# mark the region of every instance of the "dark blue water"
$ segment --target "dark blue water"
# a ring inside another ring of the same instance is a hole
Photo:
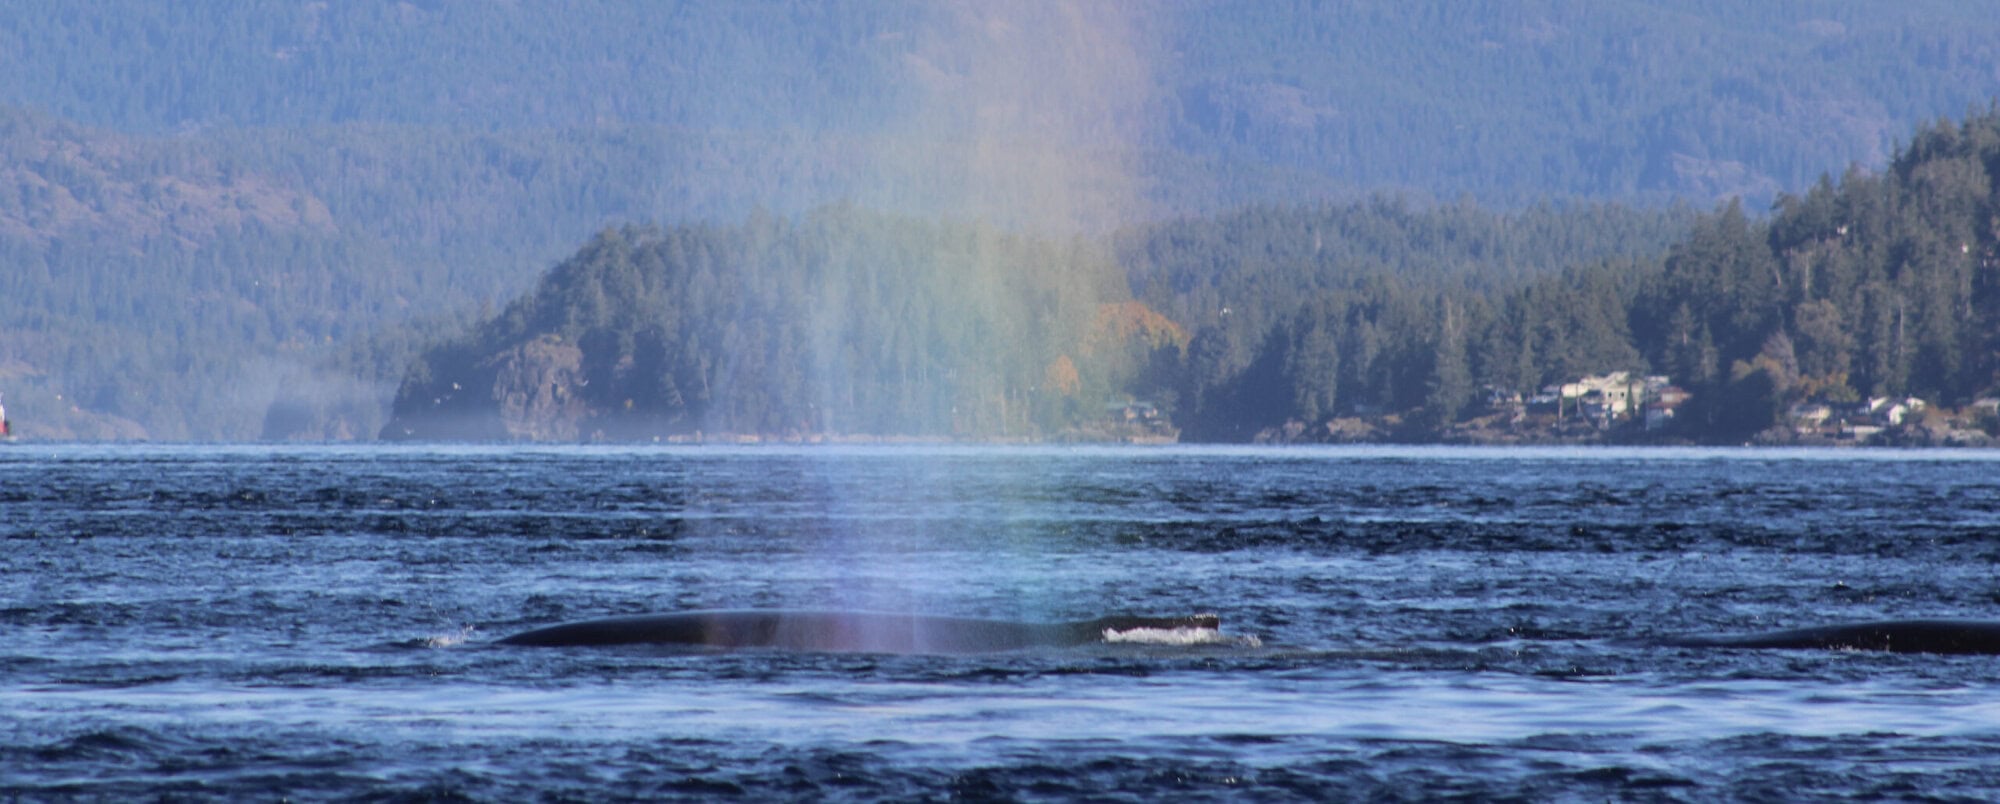
[[[0,462],[0,799],[686,798],[1280,800],[1343,798],[2000,798],[2000,658],[1650,647],[1644,637],[1896,617],[2000,618],[2000,455],[1981,452],[1312,450],[843,448],[751,449],[109,447],[13,445]],[[845,608],[1039,620],[1213,611],[1247,645],[1107,645],[968,657],[505,648],[492,638],[561,620],[643,612],[742,607]]]

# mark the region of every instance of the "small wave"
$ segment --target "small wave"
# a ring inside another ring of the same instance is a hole
[[[1143,644],[1173,646],[1217,645],[1252,648],[1261,647],[1261,639],[1251,635],[1227,635],[1214,628],[1183,627],[1169,628],[1146,628],[1142,627],[1125,630],[1105,629],[1102,636],[1107,643]]]

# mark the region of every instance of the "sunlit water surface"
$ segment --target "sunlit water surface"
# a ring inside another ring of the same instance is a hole
[[[15,444],[0,456],[0,798],[694,797],[887,798],[1121,796],[1142,799],[1494,796],[1677,799],[1844,795],[2000,799],[2000,658],[1663,648],[1647,638],[1891,617],[2000,618],[2000,455],[1985,452],[1672,450],[855,448],[99,447]],[[745,607],[861,609],[1040,620],[1215,611],[1238,642],[1216,646],[1108,645],[960,657],[501,647],[492,638],[552,622],[617,614]]]

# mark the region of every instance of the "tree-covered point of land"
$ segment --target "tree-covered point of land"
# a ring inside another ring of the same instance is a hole
[[[759,215],[738,226],[607,229],[545,275],[532,291],[463,337],[427,353],[414,365],[397,396],[388,438],[659,438],[701,433],[760,435],[853,434],[982,438],[1035,437],[1081,421],[1132,380],[1132,357],[1173,341],[1171,329],[1123,307],[1123,280],[1105,250],[1083,239],[1038,239],[979,225],[928,222],[832,206],[795,221]]]

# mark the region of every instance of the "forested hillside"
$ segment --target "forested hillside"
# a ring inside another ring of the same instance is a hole
[[[1192,329],[1179,411],[1192,438],[1238,440],[1291,421],[1309,424],[1368,410],[1408,413],[1409,428],[1393,436],[1425,440],[1478,410],[1483,388],[1526,392],[1586,375],[1620,371],[1667,376],[1694,394],[1690,407],[1666,436],[1735,443],[1774,426],[1790,403],[1912,396],[1953,408],[2000,388],[2000,112],[1991,109],[1970,119],[1924,127],[1882,174],[1857,172],[1781,198],[1771,218],[1753,221],[1735,201],[1694,221],[1691,233],[1657,258],[1609,258],[1575,262],[1560,273],[1501,280],[1426,279],[1407,270],[1344,286],[1299,253],[1312,234],[1296,227],[1269,227],[1233,242],[1257,244],[1247,254],[1221,246],[1206,262],[1229,261],[1235,269],[1192,273],[1210,283],[1168,277],[1144,297]],[[1139,242],[1141,256],[1186,235],[1165,226]],[[1230,321],[1244,309],[1274,311],[1247,325]],[[1608,219],[1578,231],[1612,233],[1620,222]],[[1543,231],[1535,242],[1561,242],[1561,236]],[[1273,250],[1295,255],[1265,263]]]
[[[1882,175],[1855,173],[1782,198],[1775,216],[1752,221],[1736,202],[1688,221],[1687,213],[1602,207],[1496,214],[1465,205],[1418,210],[1393,202],[1257,209],[1135,228],[1101,251],[1089,239],[1047,240],[841,209],[822,210],[795,224],[762,216],[738,227],[607,231],[547,275],[535,291],[467,336],[419,360],[400,391],[388,436],[552,439],[666,437],[694,434],[1060,437],[1102,430],[1108,410],[1154,404],[1192,440],[1244,440],[1285,427],[1303,435],[1336,418],[1378,413],[1399,424],[1381,437],[1430,441],[1477,412],[1492,389],[1530,389],[1613,371],[1668,375],[1694,397],[1667,438],[1736,442],[1773,426],[1790,403],[1910,395],[1955,408],[2000,384],[2000,110],[1966,120],[1922,128]]]
[[[795,223],[762,215],[741,226],[608,230],[548,273],[534,291],[457,341],[428,352],[408,374],[385,436],[395,438],[662,438],[702,434],[977,438],[1138,437],[1168,433],[1175,414],[1285,417],[1290,396],[1221,404],[1213,394],[1259,357],[1267,333],[1324,309],[1300,300],[1373,295],[1382,306],[1379,365],[1354,370],[1422,381],[1422,365],[1408,365],[1429,342],[1434,300],[1447,290],[1468,297],[1552,277],[1551,266],[1657,252],[1685,231],[1687,213],[1602,207],[1500,214],[1465,206],[1426,210],[1380,199],[1359,204],[1249,210],[1220,220],[1188,219],[1133,232],[1115,250],[1092,239],[1021,236],[986,226],[930,222],[840,207],[820,210]],[[1160,428],[1118,430],[1105,413],[1138,403],[1165,410]]]
[[[1109,398],[1156,348],[1177,352],[1183,337],[1138,311],[1136,328],[1122,321],[1123,280],[1106,252],[1086,241],[1029,238],[986,227],[918,221],[832,207],[793,222],[761,215],[741,226],[606,230],[546,275],[535,290],[457,342],[432,350],[416,363],[398,396],[386,438],[662,438],[706,432],[785,436],[858,434],[998,438],[1040,436],[1085,419],[1085,405]]]
[[[1539,252],[1639,260],[1684,213],[1739,194],[1755,227],[1780,189],[1809,187],[1819,174],[1877,170],[1916,123],[1962,114],[2000,85],[2000,20],[1947,0],[1779,2],[1283,3],[802,2],[457,3],[445,1],[94,3],[15,0],[0,19],[0,316],[0,389],[28,437],[210,439],[365,437],[381,429],[392,392],[412,356],[525,291],[587,233],[630,222],[729,229],[757,214],[794,223],[842,203],[921,226],[985,227],[1051,243],[1080,233],[1119,256],[1137,298],[1195,332],[1206,326],[1192,306],[1218,300],[1169,293],[1128,260],[1134,242],[1180,226],[1199,239],[1265,217],[1354,216],[1379,203],[1417,217],[1467,214],[1532,223],[1541,208],[1642,219],[1665,209],[1611,251],[1571,243]],[[1180,387],[1181,407],[1248,365],[1287,306],[1249,301],[1201,347],[1214,378]],[[1495,292],[1522,280],[1525,257],[1471,260],[1499,275],[1467,279]],[[1391,286],[1435,267],[1384,256],[1388,269],[1355,269]],[[1235,263],[1209,262],[1214,292],[1236,294]]]
[[[14,68],[0,75],[0,98],[86,124],[139,133],[389,124],[485,131],[657,126],[691,132],[814,133],[850,138],[905,134],[914,120],[949,136],[993,89],[960,83],[962,108],[932,92],[944,76],[977,77],[981,58],[1035,79],[1038,64],[1104,68],[1039,90],[1039,115],[1087,120],[1093,112],[1064,95],[1081,83],[1113,84],[1141,96],[1128,111],[1145,119],[1123,131],[1154,161],[1192,164],[1153,172],[1205,175],[1204,209],[1274,199],[1273,190],[1391,187],[1506,204],[1569,196],[1749,197],[1752,207],[1854,161],[1878,165],[1912,124],[1985,102],[2000,75],[2000,18],[1958,0],[1730,2],[1726,0],[1537,0],[1533,2],[1237,2],[1184,0],[1109,10],[1056,3],[870,1],[461,3],[433,0],[112,2],[83,6],[58,0],[15,0],[0,18],[0,43]],[[1085,34],[1058,34],[1046,18],[1069,15],[1089,25]],[[1118,58],[1082,61],[1070,48],[1118,52]]]

